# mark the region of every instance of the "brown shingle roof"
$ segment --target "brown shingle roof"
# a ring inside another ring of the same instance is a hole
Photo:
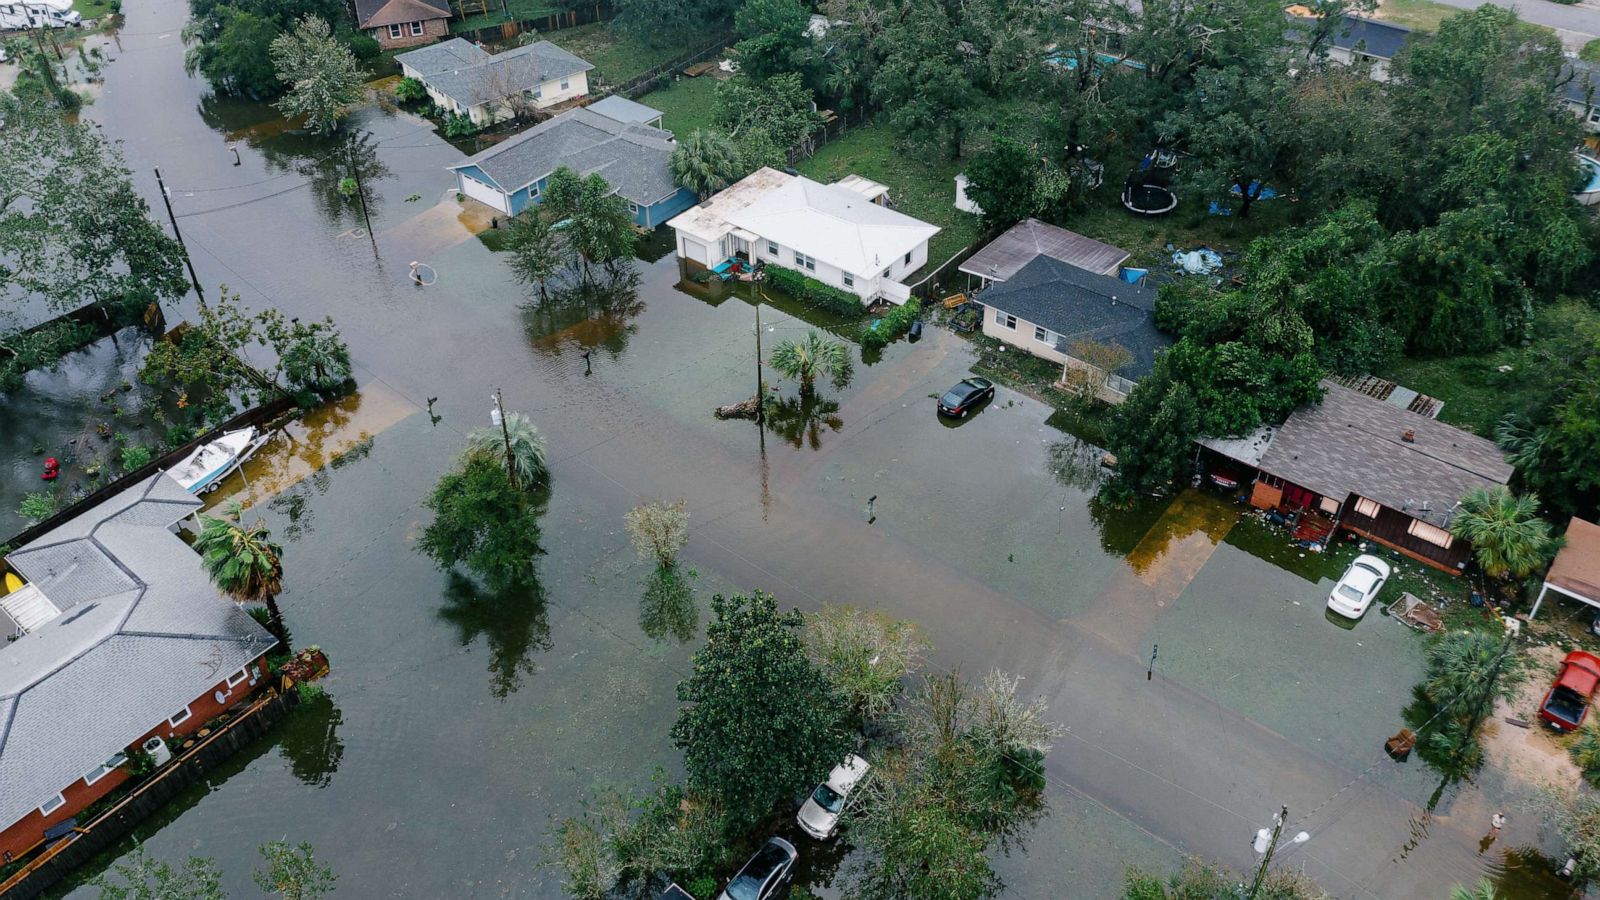
[[[356,0],[358,26],[363,29],[443,18],[448,20],[452,15],[448,0]]]
[[[1098,274],[1115,275],[1119,266],[1130,255],[1126,251],[1065,229],[1030,218],[1016,224],[980,250],[959,267],[960,271],[999,281],[1008,280],[1040,254]]]
[[[1322,383],[1327,392],[1321,404],[1300,408],[1287,419],[1261,457],[1260,469],[1342,503],[1352,493],[1439,526],[1447,526],[1452,508],[1470,489],[1507,484],[1513,471],[1494,442],[1326,381]],[[1408,429],[1415,434],[1412,442],[1403,438]]]
[[[1566,531],[1566,544],[1557,554],[1545,579],[1546,583],[1600,603],[1600,526],[1573,516]]]

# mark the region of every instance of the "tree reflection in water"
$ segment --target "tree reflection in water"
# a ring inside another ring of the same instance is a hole
[[[647,304],[637,296],[641,277],[631,265],[626,265],[589,283],[575,282],[549,285],[547,299],[535,299],[522,307],[525,332],[536,351],[559,357],[564,350],[575,349],[579,352],[602,350],[615,359],[625,351],[628,341],[637,330],[634,319],[643,313]]]
[[[692,640],[698,633],[698,608],[694,595],[693,582],[698,573],[692,569],[681,570],[676,567],[656,567],[648,580],[640,602],[640,625],[645,634],[658,641],[669,635],[682,644]]]
[[[814,450],[820,449],[822,438],[827,431],[838,432],[844,423],[838,413],[840,406],[838,402],[814,393],[805,396],[768,398],[765,409],[766,428],[795,448],[806,446]]]
[[[482,637],[490,653],[489,670],[491,693],[498,699],[504,699],[520,687],[522,678],[537,671],[532,655],[549,650],[552,646],[544,590],[535,573],[496,591],[490,591],[460,572],[450,572],[445,592],[446,605],[439,610],[439,617],[457,628],[461,646],[469,646]]]
[[[342,722],[342,713],[329,693],[323,692],[316,696],[302,701],[283,725],[278,743],[279,750],[288,762],[292,773],[303,782],[314,787],[326,787],[342,760],[344,746],[338,736],[338,729]]]

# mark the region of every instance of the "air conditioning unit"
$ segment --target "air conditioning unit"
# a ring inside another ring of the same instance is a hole
[[[171,760],[172,756],[171,752],[163,739],[158,736],[153,736],[145,741],[141,746],[142,750],[150,755],[158,768],[163,766]]]

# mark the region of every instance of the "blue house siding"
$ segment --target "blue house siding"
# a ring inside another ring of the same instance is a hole
[[[698,203],[698,196],[687,188],[679,188],[677,192],[665,199],[647,207],[641,207],[635,217],[635,223],[650,230]]]

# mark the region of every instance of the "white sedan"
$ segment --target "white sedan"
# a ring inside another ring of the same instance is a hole
[[[852,753],[839,765],[832,770],[826,782],[817,786],[802,806],[797,818],[800,826],[806,833],[820,840],[826,840],[832,837],[838,825],[838,820],[848,794],[870,769],[869,763]]]
[[[1341,616],[1352,619],[1361,618],[1391,575],[1391,568],[1388,563],[1378,557],[1364,554],[1356,558],[1334,587],[1328,598],[1328,609]]]

